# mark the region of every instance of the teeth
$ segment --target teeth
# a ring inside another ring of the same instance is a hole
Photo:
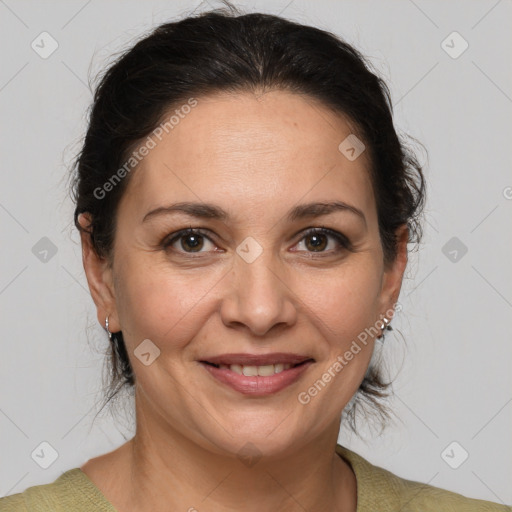
[[[276,364],[275,366],[274,364],[275,373],[279,373],[283,371],[284,369],[284,364]]]
[[[243,375],[248,376],[258,376],[258,367],[254,366],[244,366],[243,365],[242,370]]]
[[[255,367],[256,371],[257,369],[257,374],[261,376],[269,376],[274,375],[274,365],[264,365],[266,366]]]
[[[222,365],[225,366],[232,371],[238,374],[242,375],[243,373],[243,367],[239,365],[234,364],[232,365]]]
[[[273,365],[256,366],[232,364],[233,365],[218,365],[222,369],[229,369],[234,372],[241,375],[250,376],[270,376],[288,369],[293,366],[290,364],[284,364],[281,363]]]

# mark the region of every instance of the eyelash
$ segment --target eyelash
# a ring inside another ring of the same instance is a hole
[[[335,250],[314,252],[315,251],[306,251],[314,257],[322,257],[323,254],[330,255],[340,253],[343,249],[353,251],[352,246],[348,238],[344,235],[336,231],[331,230],[327,228],[322,227],[320,228],[309,228],[304,232],[302,238],[298,241],[300,242],[309,236],[322,235],[330,236],[336,240],[341,247]],[[177,241],[189,235],[199,235],[207,239],[214,244],[213,240],[202,229],[190,227],[170,235],[162,242],[162,249],[166,250]],[[201,255],[201,252],[196,253],[183,251],[178,251],[179,254],[183,254],[192,255],[189,257],[201,257],[193,254]]]

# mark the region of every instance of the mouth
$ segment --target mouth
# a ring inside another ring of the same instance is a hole
[[[230,354],[222,356],[211,357],[197,361],[215,381],[242,394],[257,397],[267,396],[277,393],[298,381],[308,368],[315,363],[315,359],[310,357],[291,354],[271,354],[264,356],[244,354]]]
[[[201,361],[199,362],[222,370],[229,370],[240,375],[249,376],[271,376],[282,372],[289,369],[298,367],[310,362],[314,362],[314,359],[310,358],[298,363],[277,363],[260,365],[250,364],[231,364],[221,363],[217,364],[209,361]]]
[[[223,370],[229,370],[240,375],[251,376],[270,376],[291,369],[309,362],[314,362],[313,358],[308,356],[288,353],[275,353],[263,355],[253,354],[234,354],[232,353],[209,357],[198,362]]]

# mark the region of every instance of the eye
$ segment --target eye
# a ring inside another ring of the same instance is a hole
[[[305,232],[299,243],[300,245],[305,240],[306,252],[318,253],[335,254],[342,251],[343,249],[352,250],[351,244],[347,237],[338,232],[323,227],[321,228],[311,228]],[[175,252],[188,254],[199,253],[216,252],[215,249],[211,250],[202,250],[209,243],[214,249],[216,246],[202,229],[190,228],[174,233],[167,238],[162,244],[162,248],[167,249],[172,248]],[[329,239],[334,240],[334,248],[329,249]]]
[[[202,251],[205,245],[205,241],[209,242],[214,247],[216,247],[206,234],[201,229],[195,229],[190,227],[190,228],[178,232],[171,235],[170,238],[163,242],[162,247],[166,249],[179,243],[180,249],[173,248],[178,252],[190,253],[211,252],[209,251]]]
[[[311,228],[305,232],[299,244],[303,243],[304,240],[307,252],[319,253],[337,253],[344,249],[351,250],[351,244],[347,237],[340,233],[326,228]],[[325,250],[329,245],[329,238],[333,239],[338,246],[330,250]]]

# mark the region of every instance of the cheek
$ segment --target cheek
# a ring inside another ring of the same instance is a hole
[[[314,327],[314,335],[322,341],[317,346],[320,351],[322,360],[317,369],[301,390],[298,400],[312,411],[315,417],[321,418],[325,425],[343,409],[358,390],[370,362],[374,346],[373,338],[377,333],[371,329],[378,317],[377,298],[380,287],[380,279],[377,271],[372,271],[372,266],[354,266],[316,281],[317,292],[305,302],[310,312],[308,316]],[[303,298],[308,289],[312,289],[313,281],[304,280],[301,285]]]
[[[373,340],[378,330],[372,329],[379,317],[378,298],[381,282],[378,266],[369,258],[363,263],[362,257],[358,264],[347,265],[335,273],[326,274],[323,278],[307,279],[301,276],[301,295],[309,311],[309,318],[322,341],[322,355],[323,363],[319,369],[320,373],[329,372],[336,375],[329,387],[331,391],[337,395],[338,399],[349,397],[356,391],[368,366],[373,350]],[[337,360],[343,368],[338,365],[334,366]],[[317,290],[313,295],[310,290]]]
[[[323,326],[322,330],[326,332],[325,337],[340,346],[355,337],[366,328],[375,323],[379,316],[378,307],[378,300],[381,284],[381,277],[375,264],[368,258],[360,258],[359,262],[342,266],[335,272],[330,272],[323,275],[315,274],[302,274],[295,286],[300,287],[300,297],[319,321],[319,326]]]
[[[204,322],[199,319],[205,315],[205,309],[211,305],[215,285],[222,275],[215,272],[194,272],[190,270],[176,270],[169,266],[153,265],[127,258],[119,275],[119,284],[116,288],[118,299],[118,309],[126,344],[134,347],[147,337],[159,346],[165,345],[166,351],[181,348],[191,340]]]

